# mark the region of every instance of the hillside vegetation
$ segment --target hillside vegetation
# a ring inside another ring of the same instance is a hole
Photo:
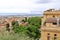
[[[0,34],[0,40],[39,40],[40,38],[40,34],[41,36],[40,32],[41,22],[41,18],[39,17],[30,17],[32,18],[27,19],[29,20],[25,19],[24,22],[28,22],[28,25],[24,26],[20,26],[19,27],[18,22],[14,21],[12,23],[12,31],[14,32],[6,32],[3,30]]]

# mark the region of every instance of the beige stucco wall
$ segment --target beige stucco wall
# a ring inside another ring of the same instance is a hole
[[[48,31],[41,31],[42,35],[41,33],[41,40],[47,40],[47,36],[49,35],[46,34],[50,33],[50,40],[54,40],[54,34],[57,34],[57,40],[60,40],[60,32],[56,32]]]
[[[46,34],[50,33],[50,40],[54,40],[54,34],[57,34],[57,40],[60,40],[60,27],[56,26],[58,25],[54,25],[51,23],[46,23],[45,27],[43,24],[47,18],[53,18],[53,16],[58,17],[60,17],[60,11],[46,11],[43,13],[42,24],[44,26],[41,26],[41,40],[47,40],[47,36],[49,35]]]

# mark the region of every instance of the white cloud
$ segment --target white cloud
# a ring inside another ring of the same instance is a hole
[[[37,3],[47,3],[56,2],[60,2],[60,0],[38,0]]]
[[[35,2],[31,0],[0,0],[0,12],[24,12],[22,13],[27,12],[28,12],[36,7],[33,6],[37,6],[33,3]]]
[[[34,13],[32,12],[37,13],[39,14],[43,12],[41,11],[43,11],[50,8],[60,8],[59,4],[60,6],[60,0],[44,0],[46,1],[42,0],[0,0],[0,13],[6,13],[4,14],[11,13]]]

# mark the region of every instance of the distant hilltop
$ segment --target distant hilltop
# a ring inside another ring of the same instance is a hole
[[[18,15],[0,15],[0,17],[7,17],[14,16],[18,17],[25,16],[42,16],[42,14],[20,14]]]

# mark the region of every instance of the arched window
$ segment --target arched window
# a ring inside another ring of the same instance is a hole
[[[46,22],[44,22],[43,25],[46,26]]]
[[[54,34],[54,40],[57,40],[57,34]]]
[[[6,29],[9,33],[10,29],[9,27],[11,26],[8,24],[6,24]]]
[[[55,18],[54,14],[53,17]]]
[[[47,34],[50,35],[50,33]]]
[[[54,36],[57,36],[57,34],[54,34]]]
[[[50,33],[48,33],[47,36],[47,40],[50,40]]]

